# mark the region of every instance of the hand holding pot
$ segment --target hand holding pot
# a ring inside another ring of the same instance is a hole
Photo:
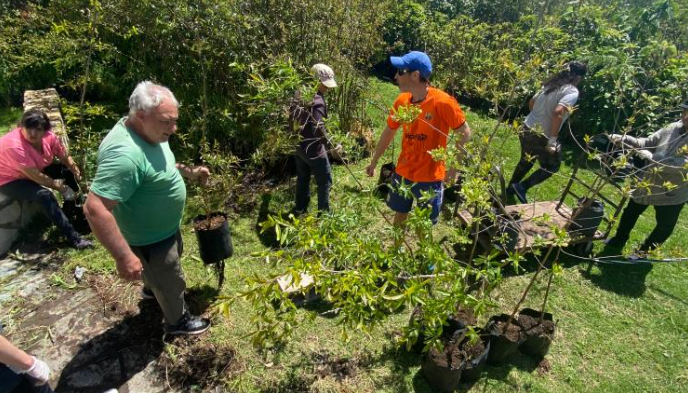
[[[140,259],[135,255],[132,252],[131,255],[122,260],[116,262],[116,266],[120,277],[125,280],[130,281],[137,281],[141,279],[141,275],[143,268]]]
[[[366,173],[369,177],[373,177],[375,172],[376,163],[372,161],[370,165],[366,167]]]

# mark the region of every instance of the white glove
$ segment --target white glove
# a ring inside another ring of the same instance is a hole
[[[65,201],[72,201],[76,199],[76,195],[74,191],[69,186],[65,185],[64,185],[60,191]]]
[[[50,371],[49,366],[43,361],[32,356],[33,363],[31,367],[27,370],[19,370],[12,367],[11,369],[18,374],[24,374],[38,381],[37,385],[43,385],[48,382]]]
[[[643,150],[636,150],[635,152],[636,156],[642,159],[647,161],[651,161],[653,157],[653,155],[650,151],[642,149]]]
[[[559,144],[558,142],[558,138],[555,136],[550,136],[548,139],[547,145],[546,146],[546,150],[551,154],[556,153],[558,149]]]
[[[608,136],[609,139],[612,143],[617,144],[623,141],[624,137],[623,135],[619,134],[612,134]]]

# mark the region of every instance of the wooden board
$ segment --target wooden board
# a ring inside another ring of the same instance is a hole
[[[517,221],[520,228],[517,251],[527,251],[533,246],[535,238],[538,235],[545,239],[549,240],[554,238],[554,234],[550,228],[551,225],[555,225],[560,228],[564,228],[572,213],[572,209],[564,204],[557,210],[558,201],[545,201],[540,202],[525,204],[506,206],[505,209],[508,213],[519,213],[520,217]],[[466,211],[459,211],[458,215],[465,225],[472,221],[472,217],[470,213]],[[605,235],[598,230],[592,240],[602,239]],[[535,219],[543,216],[545,214],[549,216],[549,221],[545,222]]]

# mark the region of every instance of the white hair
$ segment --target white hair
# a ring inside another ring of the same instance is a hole
[[[175,106],[179,107],[179,104],[173,94],[168,88],[149,81],[143,81],[138,84],[129,98],[129,115],[134,116],[137,111],[142,111],[147,112],[159,106],[164,98],[170,99]]]

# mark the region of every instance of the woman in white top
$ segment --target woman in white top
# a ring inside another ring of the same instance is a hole
[[[579,94],[577,86],[586,74],[587,66],[583,63],[575,61],[568,63],[565,70],[555,75],[546,82],[541,89],[529,102],[530,111],[520,132],[521,156],[509,183],[509,193],[516,196],[523,203],[527,203],[526,192],[532,187],[546,180],[559,170],[561,162],[561,147],[558,139],[560,130],[569,115],[570,108],[576,104]],[[534,165],[534,160],[527,157],[536,157],[541,166],[529,178],[522,180]]]

